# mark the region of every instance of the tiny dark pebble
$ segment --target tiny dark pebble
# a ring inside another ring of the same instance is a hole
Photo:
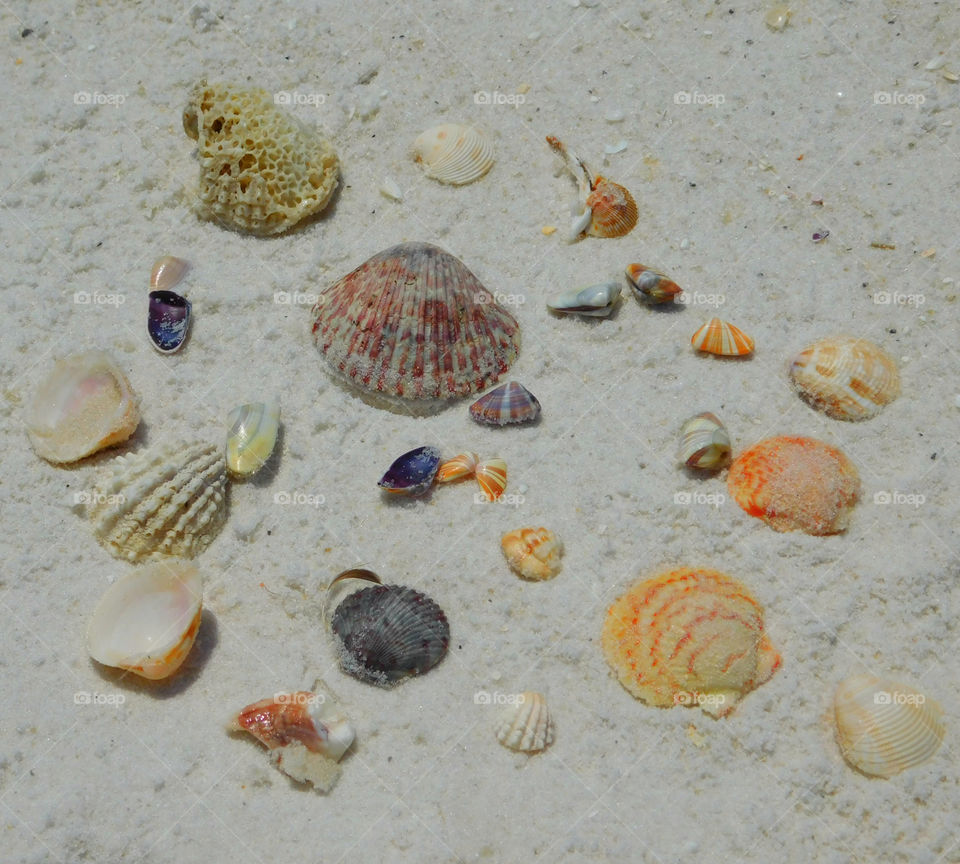
[[[32,28],[26,28],[21,31],[21,38],[25,38],[29,36],[34,32]]]
[[[268,536],[272,536],[272,532],[273,531],[269,530],[266,532]]]

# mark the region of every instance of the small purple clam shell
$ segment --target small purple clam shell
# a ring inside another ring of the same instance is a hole
[[[149,292],[149,301],[147,327],[149,336],[155,348],[162,353],[173,353],[181,347],[186,338],[191,316],[191,304],[186,298],[172,291],[166,290],[157,290]]]
[[[433,483],[440,463],[440,450],[430,446],[424,446],[410,451],[397,458],[377,484],[388,492],[414,496],[424,494]]]
[[[488,392],[470,406],[470,413],[474,420],[489,425],[503,426],[509,424],[532,422],[538,418],[541,410],[540,404],[536,397],[520,383],[511,381]]]

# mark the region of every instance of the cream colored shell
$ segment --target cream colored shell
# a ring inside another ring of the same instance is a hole
[[[242,232],[258,235],[271,235],[285,231],[304,218],[322,210],[331,198],[338,182],[339,160],[329,141],[276,105],[273,95],[261,89],[237,87],[221,83],[209,85],[203,81],[196,86],[183,116],[184,131],[197,142],[198,157],[201,164],[198,211],[201,216]]]
[[[523,528],[506,533],[501,540],[502,550],[511,568],[524,579],[538,581],[552,578],[560,572],[563,547],[561,542],[552,531],[543,527]]]
[[[494,163],[492,146],[486,136],[471,126],[453,123],[446,123],[430,128],[417,137],[414,143],[414,159],[423,166],[426,176],[446,184],[461,185],[470,183],[484,176]]]
[[[543,750],[553,742],[554,738],[553,722],[544,696],[538,692],[527,691],[522,693],[517,701],[506,708],[497,729],[497,738],[502,745],[512,750],[531,753]]]

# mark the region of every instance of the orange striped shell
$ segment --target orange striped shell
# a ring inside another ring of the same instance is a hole
[[[623,686],[636,697],[653,706],[668,707],[679,705],[701,708],[717,717],[729,713],[746,693],[768,680],[782,661],[765,634],[762,607],[743,585],[722,573],[710,569],[681,568],[635,584],[609,607],[602,634],[602,647],[605,658]]]
[[[487,500],[494,501],[500,497],[506,488],[507,484],[507,465],[505,461],[498,458],[481,461],[475,468],[475,476]]]
[[[479,459],[478,455],[473,452],[467,452],[441,463],[437,472],[436,481],[442,484],[466,478],[474,475]]]
[[[638,209],[632,194],[623,186],[598,176],[594,181],[592,190],[586,199],[586,205],[592,212],[591,222],[585,233],[598,237],[620,237],[630,232],[638,221]]]
[[[780,436],[764,440],[740,454],[730,467],[728,478],[728,488],[731,495],[748,514],[761,518],[775,530],[782,532],[800,530],[812,535],[834,534],[846,530],[853,507],[859,499],[860,483],[857,469],[840,450],[813,438]]]
[[[754,351],[754,340],[733,325],[718,318],[713,318],[693,334],[691,343],[695,349],[712,354],[726,356],[746,356]]]

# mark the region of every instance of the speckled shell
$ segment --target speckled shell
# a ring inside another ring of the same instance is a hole
[[[461,185],[470,183],[484,176],[494,164],[492,145],[485,135],[471,126],[454,123],[446,123],[430,128],[417,137],[414,143],[414,157],[423,167],[427,176],[446,184]]]
[[[530,753],[542,751],[554,741],[554,725],[545,699],[542,694],[531,691],[525,691],[516,702],[505,709],[496,732],[498,740],[503,746],[516,751]]]
[[[591,221],[585,233],[591,236],[609,238],[620,237],[630,232],[638,221],[638,208],[632,195],[625,187],[601,177],[596,177],[592,189],[586,200],[586,205],[591,211]]]
[[[834,534],[847,529],[852,509],[860,497],[860,481],[856,468],[841,451],[818,440],[804,437],[779,436],[762,441],[740,454],[731,465],[728,477],[728,489],[732,497],[748,514],[761,518],[775,530],[783,532],[797,530],[814,535]]]
[[[682,437],[679,454],[680,460],[690,468],[704,470],[715,470],[721,467],[729,460],[731,445],[729,434],[721,421],[712,412],[703,412],[691,418],[684,423],[681,432]]]
[[[208,545],[222,526],[226,515],[226,468],[222,450],[214,444],[171,444],[133,454],[119,456],[99,477],[86,505],[86,511],[98,541],[115,556],[134,562],[171,556],[192,558]]]
[[[422,446],[404,453],[393,462],[378,482],[378,486],[388,493],[412,496],[424,495],[433,483],[440,465],[440,452],[436,447]]]
[[[472,418],[478,422],[496,426],[533,422],[539,417],[541,410],[540,401],[526,388],[514,380],[498,387],[484,395],[470,406],[469,410]]]
[[[227,417],[228,428],[225,455],[227,467],[231,474],[238,477],[249,477],[256,473],[270,458],[276,445],[280,422],[280,408],[276,402],[244,404],[233,409]]]
[[[524,579],[538,581],[552,578],[560,572],[562,566],[560,559],[563,553],[563,547],[561,542],[552,531],[543,527],[522,528],[504,534],[501,540],[501,548],[511,568]]]
[[[738,328],[718,318],[713,318],[695,332],[690,342],[696,350],[723,356],[746,356],[754,351],[754,340]]]
[[[684,568],[636,583],[610,606],[603,628],[602,645],[604,656],[622,684],[631,694],[651,705],[668,708],[677,705],[700,708],[718,717],[729,713],[746,693],[768,680],[782,662],[765,634],[762,608],[743,584],[715,570]]]
[[[856,769],[868,775],[887,778],[927,761],[934,756],[941,744],[945,733],[940,705],[912,687],[888,679],[859,674],[847,679],[838,686],[834,701],[837,740],[845,760]]]
[[[849,336],[838,336],[817,341],[796,355],[792,360],[789,374],[794,384],[804,399],[833,418],[852,421],[872,418],[900,394],[900,380],[895,360],[872,341]]]
[[[646,303],[660,304],[675,301],[683,291],[678,285],[663,274],[641,264],[635,263],[629,265],[626,269],[626,275],[635,295]]]
[[[439,400],[474,395],[493,385],[515,360],[520,346],[519,325],[459,260],[437,247],[423,243],[404,243],[379,253],[322,293],[313,311],[315,319],[313,330],[317,346],[339,378],[368,391],[409,400]]]

